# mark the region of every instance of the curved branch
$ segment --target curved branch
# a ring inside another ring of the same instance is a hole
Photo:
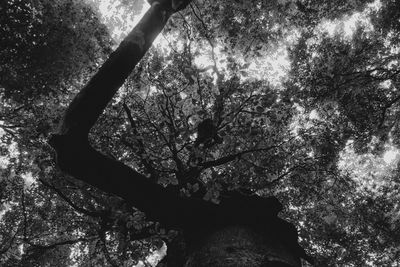
[[[100,189],[106,192],[114,194],[124,199],[128,203],[145,212],[150,220],[156,220],[170,226],[179,227],[194,225],[203,217],[215,217],[218,207],[214,204],[194,199],[182,199],[174,193],[157,184],[152,182],[143,175],[120,162],[102,154],[91,147],[87,138],[89,131],[114,95],[136,65],[143,56],[166,23],[170,15],[169,10],[165,10],[156,0],[139,23],[112,54],[86,86],[79,92],[67,109],[58,133],[52,136],[49,143],[55,150],[57,154],[57,163],[60,169],[74,177]]]

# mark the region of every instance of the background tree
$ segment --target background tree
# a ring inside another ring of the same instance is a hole
[[[91,136],[91,142],[104,153],[124,162],[151,179],[193,198],[203,198],[217,203],[229,189],[266,196],[277,195],[286,207],[285,217],[298,224],[304,244],[322,264],[357,266],[398,264],[398,168],[397,161],[383,160],[399,145],[398,104],[398,15],[395,1],[382,1],[370,6],[364,1],[345,1],[339,4],[319,1],[259,1],[250,6],[244,0],[219,3],[196,1],[170,21],[159,42],[168,44],[153,47],[100,119]],[[149,251],[162,247],[161,238],[171,247],[178,244],[179,235],[145,219],[143,214],[122,204],[120,200],[74,180],[64,178],[53,166],[50,150],[45,142],[66,105],[108,55],[113,44],[105,27],[99,20],[96,12],[76,1],[34,1],[28,4],[22,1],[3,1],[1,9],[2,50],[1,81],[1,121],[2,137],[1,202],[3,209],[0,226],[2,262],[5,266],[44,264],[66,266],[73,263],[81,265],[97,262],[101,265],[145,258]],[[195,146],[197,127],[206,118],[211,118],[223,143]],[[283,63],[289,74],[276,72],[267,62],[286,55],[289,61]],[[346,30],[344,21],[356,21],[353,31]],[[122,1],[127,15],[133,6]],[[336,31],[325,30],[336,25]],[[26,181],[34,182],[28,188]]]

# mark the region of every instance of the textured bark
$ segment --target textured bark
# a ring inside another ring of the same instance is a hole
[[[276,267],[281,266],[300,266],[299,258],[283,244],[279,237],[261,230],[258,231],[254,229],[240,225],[229,226],[215,232],[206,237],[204,241],[198,248],[190,254],[184,267],[204,267],[208,266],[221,267],[227,267],[272,266]]]
[[[299,259],[302,253],[297,243],[297,233],[293,226],[277,217],[282,205],[274,198],[266,199],[240,199],[232,198],[217,205],[198,199],[181,198],[174,193],[151,181],[122,163],[107,157],[92,148],[88,141],[88,133],[109,102],[130,73],[146,52],[169,18],[171,10],[164,8],[166,4],[161,5],[152,0],[152,6],[139,23],[103,65],[97,73],[77,95],[67,109],[58,133],[52,136],[49,143],[57,153],[57,163],[60,169],[74,177],[109,193],[117,195],[144,212],[149,219],[159,221],[167,226],[183,229],[189,250],[187,266],[278,266],[280,265],[268,265],[271,260],[285,264],[281,266],[300,266]],[[185,0],[184,6],[190,1]]]

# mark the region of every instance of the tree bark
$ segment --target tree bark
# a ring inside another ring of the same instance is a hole
[[[280,267],[300,266],[299,258],[282,243],[280,239],[275,236],[271,233],[267,233],[259,229],[258,231],[250,227],[246,227],[242,225],[232,225],[221,229],[207,236],[202,245],[198,246],[189,256],[184,267],[200,267],[215,266],[232,267],[267,266]]]
[[[236,201],[228,201],[218,205],[198,199],[181,198],[174,193],[155,183],[122,163],[103,155],[91,147],[88,141],[88,133],[116,92],[143,56],[166,23],[172,12],[166,9],[156,1],[152,1],[152,6],[139,23],[112,54],[86,86],[77,94],[67,109],[58,132],[52,136],[49,142],[56,152],[58,165],[61,170],[76,178],[107,192],[117,195],[145,213],[149,219],[161,222],[169,227],[181,228],[189,245],[188,260],[186,266],[300,266],[297,239],[297,234],[291,225],[276,216],[280,209],[276,199],[265,200],[258,202],[263,204],[259,207],[250,201],[247,206]],[[271,261],[283,265],[268,265]]]

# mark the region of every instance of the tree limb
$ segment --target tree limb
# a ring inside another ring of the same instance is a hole
[[[117,195],[145,213],[149,219],[159,221],[168,226],[181,227],[189,225],[194,225],[204,217],[216,217],[217,205],[205,201],[193,199],[183,199],[172,192],[157,184],[152,182],[144,176],[118,161],[102,154],[91,147],[87,138],[89,131],[113,96],[148,49],[167,21],[170,14],[161,7],[158,3],[154,2],[149,10],[138,24],[82,90],[78,94],[69,106],[62,121],[58,134],[53,135],[49,143],[57,153],[57,162],[60,169],[78,179],[109,193]]]
[[[79,92],[68,107],[59,130],[59,134],[67,135],[86,136],[108,103],[124,82],[133,69],[150,47],[155,38],[160,32],[168,20],[170,13],[165,10],[156,2],[155,2],[137,25],[120,44],[85,87]]]

